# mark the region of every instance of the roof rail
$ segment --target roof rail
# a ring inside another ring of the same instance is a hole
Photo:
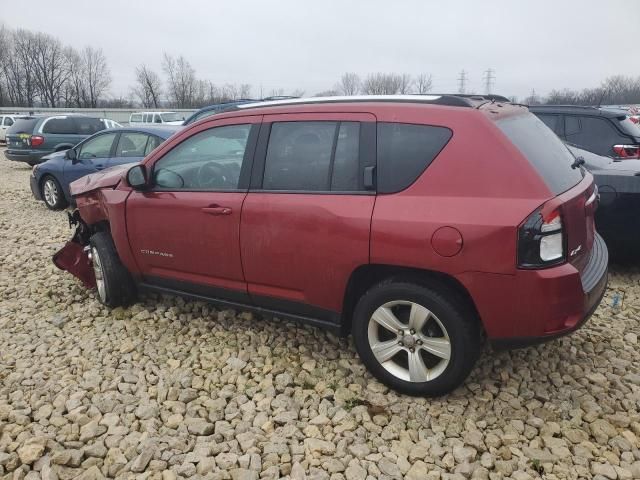
[[[476,106],[479,100],[485,100],[478,98],[467,98],[456,95],[416,95],[365,95],[298,98],[252,103],[247,103],[234,106],[229,110],[240,110],[276,106],[314,104],[343,103],[380,102],[413,103],[421,103],[472,108]]]

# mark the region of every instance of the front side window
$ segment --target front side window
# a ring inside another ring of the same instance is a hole
[[[114,133],[108,133],[93,138],[84,143],[81,147],[79,158],[83,159],[106,158],[110,157],[111,150],[116,134]]]
[[[4,121],[4,125],[6,126],[10,126],[13,125],[14,122],[12,118],[8,117],[5,117]]]
[[[218,127],[212,128],[196,134],[188,138],[164,155],[155,165],[153,177],[155,184],[159,189],[170,190],[236,190],[239,186],[239,181],[248,139],[251,128],[251,124],[244,124]]]
[[[132,132],[123,132],[120,136],[116,150],[116,157],[143,157],[148,139],[148,135],[142,133]]]
[[[379,122],[377,128],[377,150],[378,170],[377,177],[379,193],[393,193],[403,190],[411,185],[431,163],[448,142],[453,133],[448,128],[436,126],[409,124]]]
[[[272,124],[267,151],[263,181],[263,189],[268,190],[293,191],[358,191],[359,177],[359,138],[360,124],[355,122],[311,121],[300,121],[298,122],[278,122]]]
[[[75,117],[73,120],[76,126],[76,132],[81,135],[91,135],[100,131],[104,129],[105,125],[99,119],[95,118],[91,118]]]

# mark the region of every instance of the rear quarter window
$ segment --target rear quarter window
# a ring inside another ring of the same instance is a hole
[[[520,151],[541,176],[551,191],[557,195],[571,188],[583,179],[583,171],[579,168],[571,168],[575,158],[558,137],[540,119],[530,113],[520,115],[512,116],[497,121],[496,123],[499,128]]]
[[[377,180],[379,193],[394,193],[405,189],[411,185],[433,161],[451,138],[452,132],[448,128],[435,126],[384,122],[379,122],[377,128],[377,161],[378,169]]]
[[[75,134],[77,129],[75,124],[71,118],[67,117],[68,118],[54,118],[47,120],[44,124],[42,128],[42,132],[46,134]]]

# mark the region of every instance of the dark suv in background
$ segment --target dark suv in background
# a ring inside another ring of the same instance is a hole
[[[619,160],[640,159],[640,127],[630,120],[626,112],[617,109],[577,106],[531,106],[529,110],[537,116],[563,140],[578,147],[600,155],[608,156]]]
[[[78,115],[57,115],[53,116],[30,116],[16,121],[8,130],[6,135],[7,147],[5,155],[9,160],[27,162],[30,166],[40,163],[43,156],[60,151],[67,150],[89,136],[105,128],[105,124],[100,119]]]

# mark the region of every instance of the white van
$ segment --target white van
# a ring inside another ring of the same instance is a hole
[[[176,112],[166,112],[143,112],[131,113],[129,121],[130,125],[145,124],[182,125],[185,117]]]

